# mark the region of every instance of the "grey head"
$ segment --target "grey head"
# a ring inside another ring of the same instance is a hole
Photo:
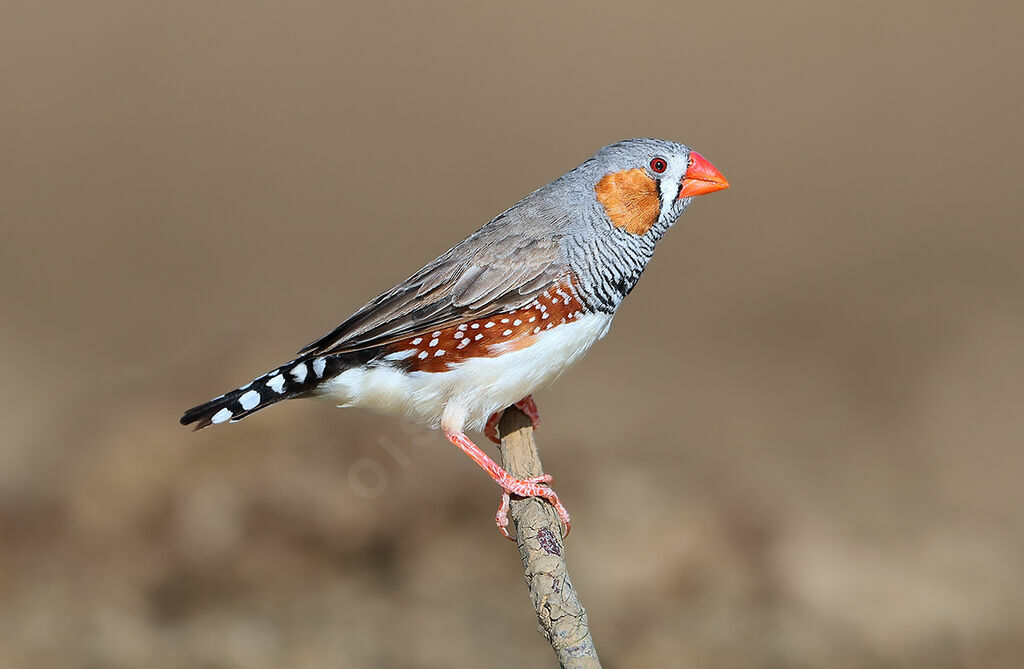
[[[633,138],[603,147],[589,160],[527,197],[513,208],[544,209],[549,216],[557,208],[570,220],[561,222],[570,224],[596,216],[607,224],[632,234],[659,237],[677,220],[696,195],[727,188],[729,183],[701,156],[685,144],[653,138]]]
[[[614,311],[635,285],[651,257],[656,244],[677,220],[696,195],[728,188],[728,182],[707,160],[684,144],[654,138],[636,138],[622,141],[602,148],[590,159],[518,203],[491,223],[506,234],[511,230],[557,240],[563,261],[580,280],[580,289],[595,307],[603,311]]]

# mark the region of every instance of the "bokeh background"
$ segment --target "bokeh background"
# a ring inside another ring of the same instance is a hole
[[[539,667],[553,664],[526,595],[517,553],[492,527],[498,489],[473,464],[438,437],[393,419],[314,402],[287,403],[239,424],[194,434],[176,424],[182,410],[272,367],[527,193],[619,138],[653,135],[691,143],[724,172],[733,188],[696,201],[666,240],[606,339],[553,389],[540,394],[542,456],[575,520],[568,559],[607,667],[1019,667],[1024,661],[1024,252],[1021,197],[1023,10],[1008,3],[613,3],[35,2],[7,1],[0,24],[0,370],[0,667]]]

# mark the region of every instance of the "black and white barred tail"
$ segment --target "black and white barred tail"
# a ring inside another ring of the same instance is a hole
[[[323,382],[354,366],[365,363],[373,354],[369,351],[327,356],[303,356],[265,374],[245,385],[186,411],[180,420],[182,425],[195,424],[195,431],[218,423],[234,422],[282,400],[306,396],[310,394]]]

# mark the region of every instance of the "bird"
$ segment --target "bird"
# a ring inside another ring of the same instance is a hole
[[[495,523],[507,539],[509,495],[543,498],[554,506],[567,535],[571,527],[570,515],[551,486],[550,474],[518,479],[504,470],[465,434],[481,430],[490,441],[499,442],[496,427],[503,410],[513,405],[525,411],[536,428],[540,417],[532,393],[550,385],[606,334],[621,303],[637,284],[657,245],[696,196],[729,188],[729,183],[709,161],[685,144],[653,138],[635,138],[608,145],[562,176],[531,193],[402,282],[373,299],[333,330],[301,349],[296,357],[242,386],[186,411],[179,421],[198,429],[244,418],[282,400],[308,397],[329,399],[340,407],[360,407],[413,419],[443,431],[446,438],[486,471],[502,490]]]

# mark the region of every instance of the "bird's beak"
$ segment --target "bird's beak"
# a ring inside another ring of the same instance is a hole
[[[729,184],[722,174],[708,161],[697,152],[691,150],[688,169],[681,183],[678,199],[705,194],[728,188]]]

